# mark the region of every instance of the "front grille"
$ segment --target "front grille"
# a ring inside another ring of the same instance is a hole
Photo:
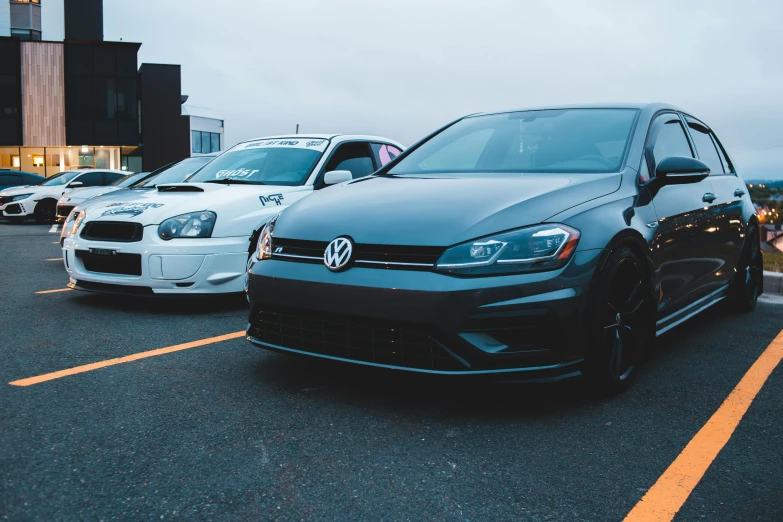
[[[141,241],[143,234],[143,226],[138,223],[117,222],[105,221],[93,221],[85,224],[80,235],[85,239],[97,241],[128,242],[136,242]]]
[[[429,333],[415,326],[391,324],[385,321],[373,321],[355,317],[316,313],[300,310],[258,308],[252,312],[249,335],[259,341],[280,347],[356,361],[425,370],[456,371],[468,369],[433,339]]]
[[[446,248],[439,247],[360,244],[354,244],[353,261],[355,266],[371,268],[385,268],[423,270],[431,270]],[[273,258],[288,261],[316,263],[322,263],[325,250],[329,242],[296,240],[281,238],[273,238]]]
[[[15,196],[6,196],[4,197],[0,197],[0,205],[3,205],[8,203],[12,201]]]
[[[138,276],[142,274],[141,267],[141,254],[131,254],[115,253],[112,255],[94,254],[85,250],[77,250],[74,255],[81,260],[86,271],[92,272]]]
[[[57,215],[58,217],[67,218],[68,216],[75,206],[73,205],[57,205]]]

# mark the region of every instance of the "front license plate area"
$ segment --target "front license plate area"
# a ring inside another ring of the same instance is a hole
[[[94,255],[107,256],[113,256],[117,254],[117,250],[110,249],[96,248],[91,248],[90,247],[89,252]]]

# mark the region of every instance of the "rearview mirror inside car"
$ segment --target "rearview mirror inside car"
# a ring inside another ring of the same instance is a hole
[[[353,177],[351,172],[347,170],[336,170],[325,173],[324,178],[324,185],[332,185],[348,181],[352,181]]]
[[[674,156],[663,159],[656,168],[656,179],[666,184],[675,184],[696,183],[708,177],[710,173],[710,169],[708,165],[698,159],[686,157],[678,157]]]

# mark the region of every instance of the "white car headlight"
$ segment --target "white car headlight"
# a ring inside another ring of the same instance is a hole
[[[165,240],[169,240],[173,238],[201,238],[210,237],[214,227],[216,219],[216,213],[209,211],[199,211],[173,217],[166,220],[161,223],[158,229],[159,237]]]
[[[448,249],[441,257],[435,267],[438,271],[467,276],[496,275],[542,271],[560,268],[566,265],[573,255],[580,236],[580,231],[561,224],[545,224],[525,228],[467,242]]]
[[[23,194],[12,196],[10,201],[12,202],[24,200],[24,199],[28,198],[34,194],[30,193],[28,194]]]
[[[259,260],[271,259],[272,253],[272,241],[275,224],[279,216],[279,213],[266,223],[262,230],[258,241],[257,256]]]
[[[69,214],[64,225],[63,224],[63,229],[66,233],[67,237],[71,237],[75,235],[79,227],[86,217],[86,210],[81,210],[73,209]]]

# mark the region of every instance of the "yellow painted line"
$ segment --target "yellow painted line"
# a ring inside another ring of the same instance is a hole
[[[46,261],[61,261],[64,259],[62,258],[50,258],[46,259]]]
[[[10,382],[9,384],[15,386],[28,386],[68,376],[91,371],[110,366],[136,361],[142,359],[189,349],[220,342],[245,336],[245,331],[241,331],[200,340],[134,354],[118,358],[110,359],[54,372]]]
[[[652,522],[671,521],[690,495],[718,454],[729,440],[740,421],[772,372],[783,358],[783,330],[778,335],[751,367],[723,403],[658,480],[647,492],[626,517],[623,522]]]
[[[70,288],[61,288],[63,289],[58,289],[42,291],[35,292],[35,294],[41,295],[55,293],[63,292],[73,290]]]

